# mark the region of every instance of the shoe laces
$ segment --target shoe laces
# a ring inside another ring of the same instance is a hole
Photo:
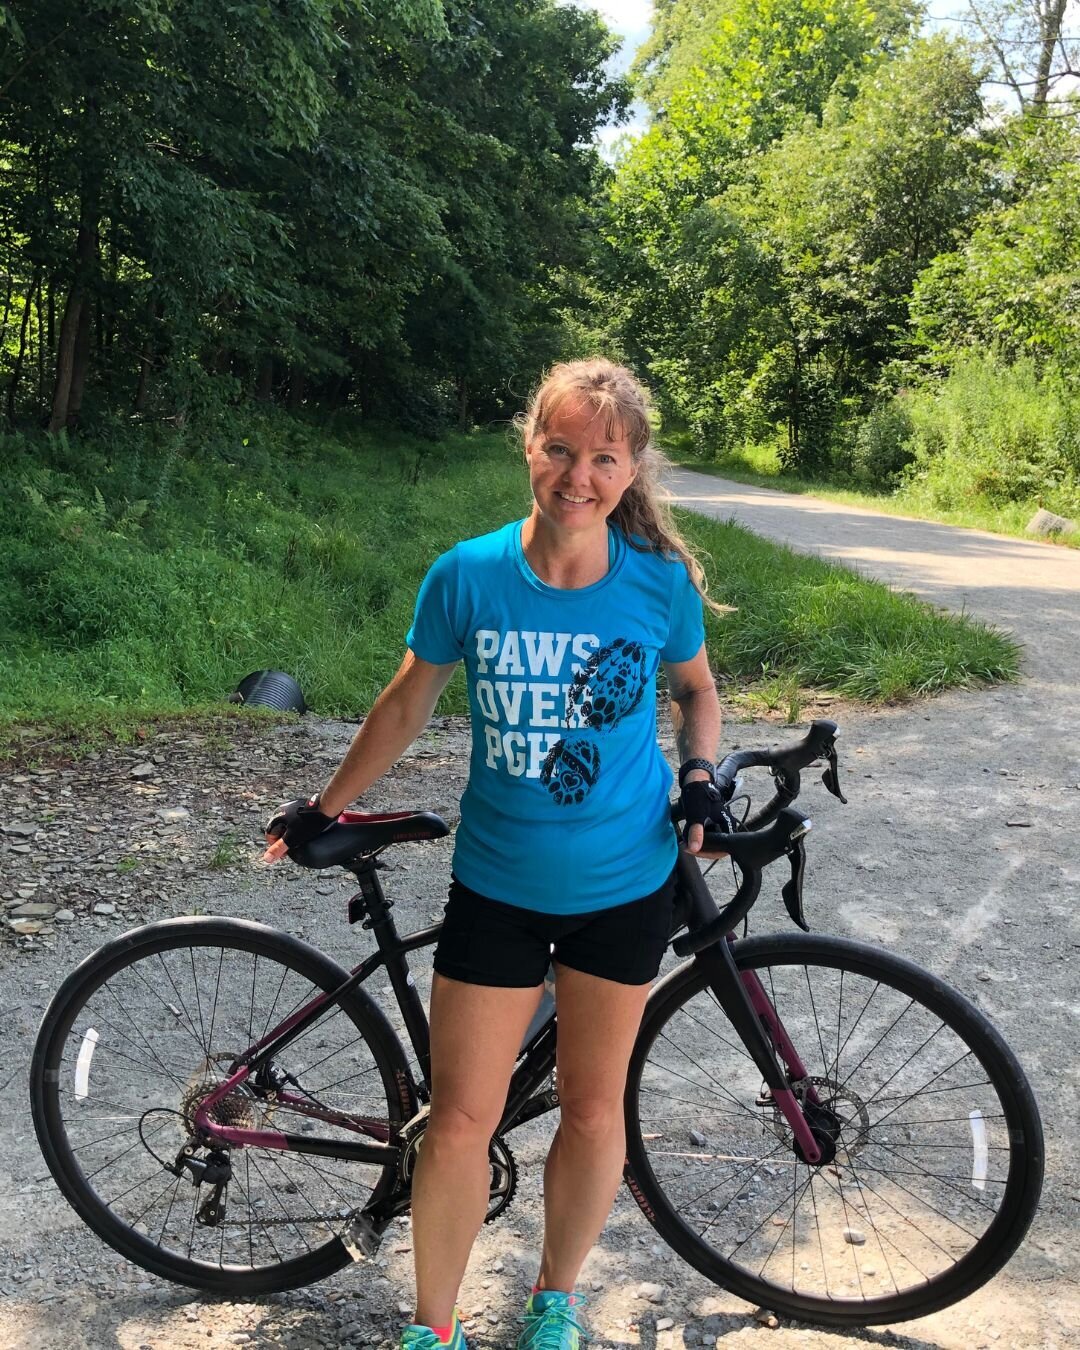
[[[590,1339],[584,1327],[577,1319],[577,1312],[587,1302],[583,1296],[575,1294],[572,1301],[568,1299],[553,1300],[527,1317],[533,1322],[527,1329],[522,1343],[530,1350],[567,1350],[570,1342],[564,1333],[577,1332],[580,1338],[579,1344],[585,1345]]]
[[[414,1327],[406,1330],[403,1335],[400,1350],[446,1350],[447,1345],[455,1344],[453,1337],[450,1342],[441,1341],[433,1329]]]

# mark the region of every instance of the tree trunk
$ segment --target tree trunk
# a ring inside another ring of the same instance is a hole
[[[76,345],[84,306],[87,302],[87,284],[97,252],[97,212],[84,196],[81,207],[72,284],[68,293],[61,322],[56,361],[56,372],[51,413],[48,425],[49,433],[56,434],[69,423],[72,384],[76,363]]]
[[[1044,108],[1048,100],[1054,53],[1060,40],[1067,0],[1048,0],[1038,6],[1039,26],[1039,55],[1032,103],[1039,109]]]
[[[16,392],[21,376],[26,351],[28,327],[33,304],[34,295],[40,283],[41,275],[41,267],[36,265],[26,294],[20,327],[19,344],[7,393],[7,414],[9,422],[13,424],[15,420]]]
[[[262,358],[259,365],[256,383],[255,396],[258,401],[266,403],[270,402],[273,396],[274,360],[272,355],[268,354]]]
[[[468,385],[467,378],[463,375],[459,377],[457,390],[458,400],[457,421],[459,430],[465,433],[469,428],[469,416]]]
[[[11,309],[11,302],[14,288],[13,284],[14,280],[12,273],[8,272],[5,279],[6,283],[4,305],[2,318],[0,318],[0,342],[1,344],[7,327]]]
[[[45,401],[46,372],[46,356],[48,352],[47,334],[43,318],[43,308],[42,303],[44,287],[39,287],[35,302],[36,320],[36,348],[38,376],[37,402],[40,407]]]
[[[290,367],[289,372],[288,405],[289,411],[295,413],[301,407],[305,394],[305,374],[294,362]]]
[[[91,318],[90,305],[87,300],[81,307],[74,349],[73,367],[67,413],[67,425],[74,427],[78,422],[91,352]]]
[[[151,371],[156,347],[158,308],[157,304],[152,300],[147,303],[147,333],[139,359],[139,370],[137,387],[133,403],[133,410],[139,414],[145,411],[149,393]]]

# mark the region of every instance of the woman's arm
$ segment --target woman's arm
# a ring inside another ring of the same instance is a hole
[[[394,677],[380,695],[358,730],[344,759],[320,795],[319,808],[326,815],[335,817],[391,767],[425,727],[443,690],[453,674],[457,663],[434,665],[421,659],[409,650]]]
[[[714,680],[709,667],[706,650],[703,643],[696,655],[688,661],[664,664],[672,702],[671,712],[680,764],[692,758],[702,758],[715,763],[721,735],[722,715]],[[690,826],[686,845],[691,853],[699,852],[703,842],[703,828],[697,824]],[[691,770],[686,781],[706,781],[709,776],[705,770]]]

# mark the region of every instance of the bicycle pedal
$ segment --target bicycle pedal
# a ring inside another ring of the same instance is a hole
[[[369,1215],[362,1211],[352,1214],[339,1237],[354,1262],[361,1262],[375,1256],[381,1244],[382,1235]]]

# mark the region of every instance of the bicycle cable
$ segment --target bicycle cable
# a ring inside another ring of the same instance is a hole
[[[726,811],[736,825],[740,827],[744,825],[749,815],[751,806],[751,798],[749,793],[743,792],[732,798],[727,805]],[[734,859],[729,856],[733,882],[737,888],[739,883],[739,879]],[[716,858],[709,860],[709,865],[703,871],[703,877],[707,877],[721,859]],[[737,820],[732,807],[741,802],[746,803],[741,816]],[[743,918],[743,931],[742,936],[745,940],[748,933],[748,914]]]
[[[167,1171],[173,1172],[176,1164],[171,1164],[162,1159],[149,1144],[143,1132],[143,1125],[147,1117],[152,1114],[173,1114],[186,1124],[186,1118],[183,1113],[172,1108],[162,1107],[155,1107],[148,1110],[140,1117],[137,1127],[141,1144],[154,1160],[160,1164]]]

